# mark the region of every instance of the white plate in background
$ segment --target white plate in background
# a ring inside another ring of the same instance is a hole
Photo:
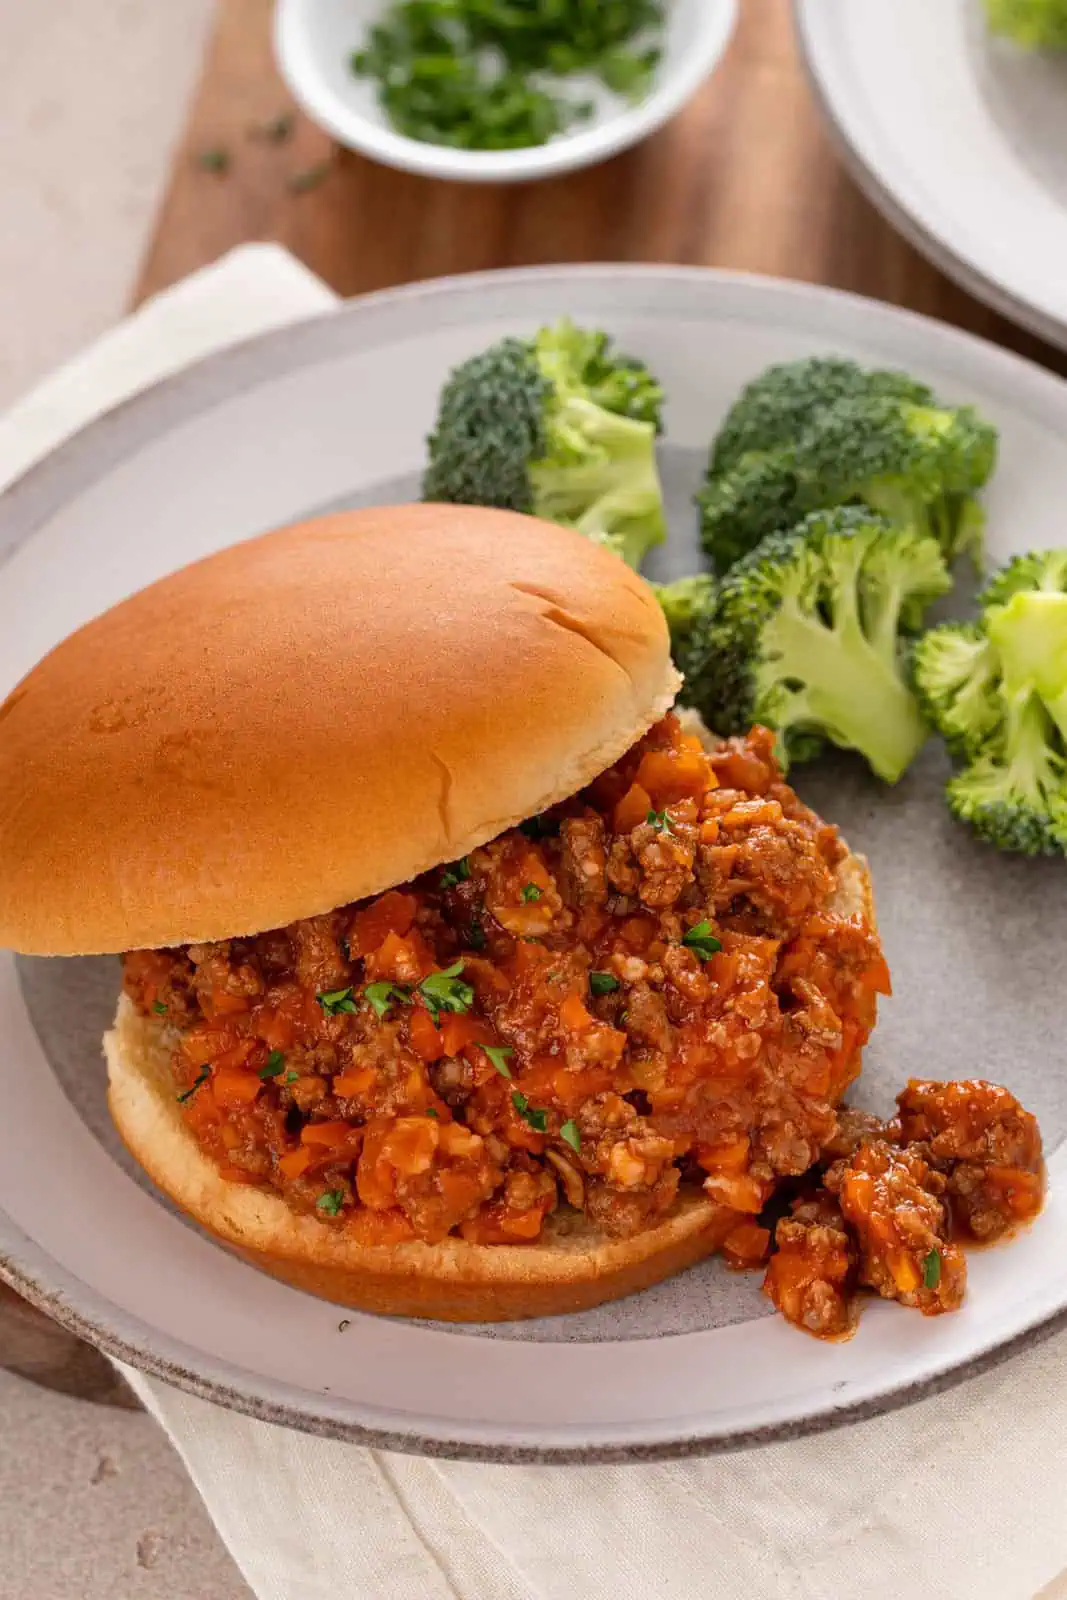
[[[793,0],[799,40],[815,88],[857,178],[869,197],[921,251],[971,292],[1040,336],[1067,348],[1067,55],[1028,53],[988,32],[982,0]]]
[[[638,1296],[583,1314],[482,1329],[390,1320],[341,1310],[267,1277],[222,1250],[169,1208],[124,1154],[107,1115],[100,1037],[113,1011],[120,976],[115,960],[0,960],[0,1274],[63,1323],[125,1360],[217,1403],[317,1433],[429,1454],[539,1462],[635,1460],[723,1449],[836,1425],[931,1393],[1035,1340],[1067,1318],[1067,1056],[1062,1025],[1062,933],[1067,913],[1067,866],[999,857],[950,821],[941,800],[945,758],[934,742],[901,784],[889,791],[844,755],[796,773],[797,785],[870,859],[895,990],[868,1050],[858,1100],[886,1112],[908,1075],[985,1076],[1007,1082],[1039,1116],[1050,1153],[1050,1201],[1034,1228],[1009,1247],[971,1255],[969,1300],[959,1314],[930,1320],[886,1302],[869,1305],[851,1343],[825,1346],[789,1328],[759,1293],[759,1278],[710,1262]],[[426,434],[447,369],[505,333],[525,333],[564,314],[606,328],[659,374],[670,398],[663,462],[674,528],[659,573],[690,571],[698,560],[691,497],[720,417],[743,383],[770,362],[828,350],[909,368],[951,399],[979,404],[1001,429],[1002,463],[988,497],[994,560],[1029,546],[1065,542],[1067,384],[1004,351],[917,316],[823,289],[686,269],[602,267],[492,274],[391,291],[213,356],[113,411],[76,436],[0,498],[0,698],[53,643],[127,593],[202,554],[326,507],[393,501],[417,495]],[[353,625],[373,597],[352,595]]]

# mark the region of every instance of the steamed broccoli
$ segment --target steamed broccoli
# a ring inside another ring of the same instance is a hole
[[[951,813],[996,847],[1029,855],[1067,853],[1067,550],[1018,556],[991,580],[979,599],[980,617],[976,623],[946,624],[927,633],[914,648],[911,670],[926,714],[964,764],[948,784],[947,797]]]
[[[636,570],[649,549],[663,541],[666,528],[654,443],[662,421],[663,390],[640,362],[615,353],[607,334],[581,330],[564,320],[527,341],[507,338],[460,366],[450,376],[442,392],[435,431],[428,441],[430,462],[423,483],[424,500],[491,506],[538,515],[573,527],[613,549]]]
[[[928,388],[902,373],[863,369],[848,360],[818,358],[771,368],[742,393],[715,441],[705,485],[698,498],[704,546],[719,570],[726,568],[769,533],[783,530],[805,514],[846,504],[862,503],[919,532],[936,536],[949,560],[965,548],[979,553],[984,517],[973,493],[987,482],[996,460],[996,433],[971,407],[947,408],[939,405]]]
[[[926,739],[926,729],[901,667],[901,630],[952,585],[942,551],[935,539],[857,506],[815,513],[788,532],[770,536],[734,566],[719,584],[711,615],[702,631],[702,655],[692,661],[685,696],[720,733],[739,733],[758,722],[778,730],[782,761],[809,759],[828,741],[860,752],[879,776],[891,783],[899,779]]]
[[[991,30],[1010,38],[1025,49],[1067,50],[1067,0],[985,0]]]
[[[901,371],[865,369],[850,359],[838,357],[810,357],[770,367],[746,386],[731,408],[712,446],[711,471],[717,473],[736,463],[744,455],[774,451],[793,444],[815,415],[841,400],[886,397],[926,404],[933,402],[932,390]]]
[[[706,633],[715,603],[716,582],[708,573],[681,578],[670,583],[652,585],[666,617],[670,633],[672,657],[687,681],[698,673],[706,652]]]

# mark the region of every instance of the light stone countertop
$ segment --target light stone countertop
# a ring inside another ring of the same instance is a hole
[[[211,0],[7,0],[0,8],[0,409],[122,316],[147,239],[210,22]],[[0,1371],[0,1600],[248,1600],[248,1593],[176,1455],[155,1423],[145,1415],[72,1400]]]

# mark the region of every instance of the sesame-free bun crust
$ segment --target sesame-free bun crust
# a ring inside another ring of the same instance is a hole
[[[577,790],[618,759],[670,706],[678,687],[662,613],[649,587],[613,555],[572,531],[506,512],[413,504],[327,516],[232,547],[154,584],[83,628],[45,657],[0,707],[0,945],[36,954],[84,954],[178,945],[259,932],[377,893],[471,849]]]
[[[343,1227],[294,1213],[279,1194],[226,1179],[200,1148],[180,1112],[170,1062],[176,1035],[158,1019],[141,1017],[123,995],[113,1029],[105,1036],[111,1115],[127,1148],[160,1190],[207,1231],[251,1263],[298,1288],[345,1305],[381,1313],[463,1321],[513,1320],[582,1310],[653,1285],[717,1251],[738,1219],[737,1214],[696,1191],[685,1193],[664,1221],[625,1240],[608,1238],[579,1213],[564,1208],[549,1218],[540,1241],[524,1246],[477,1246],[453,1237],[434,1245],[416,1241],[374,1246],[361,1245]],[[852,855],[839,865],[832,909],[876,926],[867,862]]]
[[[611,1239],[591,1225],[583,1214],[564,1210],[550,1218],[539,1243],[521,1246],[473,1245],[452,1236],[436,1245],[417,1241],[368,1246],[357,1242],[345,1228],[293,1212],[278,1194],[225,1179],[200,1148],[179,1111],[170,1061],[174,1035],[156,1020],[141,1017],[123,995],[113,1029],[106,1036],[110,1111],[125,1145],[161,1191],[213,1236],[252,1264],[298,1288],[346,1306],[382,1313],[460,1321],[512,1320],[581,1310],[649,1286],[715,1252],[737,1220],[736,1214],[695,1191],[685,1196],[659,1226],[627,1239]]]

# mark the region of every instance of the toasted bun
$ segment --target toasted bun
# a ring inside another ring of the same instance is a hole
[[[616,760],[668,709],[678,689],[664,618],[650,588],[614,556],[570,530],[506,512],[414,504],[328,516],[230,548],[149,587],[77,632],[39,664],[0,707],[0,944],[37,954],[83,954],[177,945],[259,932],[374,894],[466,852],[579,789]]]
[[[343,1229],[291,1211],[280,1195],[225,1179],[192,1136],[178,1107],[170,1061],[175,1036],[160,1021],[141,1017],[123,996],[113,1029],[105,1038],[111,1114],[128,1149],[157,1185],[184,1212],[249,1262],[299,1288],[345,1305],[382,1313],[462,1321],[512,1320],[581,1310],[650,1286],[711,1254],[721,1246],[738,1216],[697,1191],[684,1194],[664,1222],[632,1237],[612,1240],[580,1214],[564,1209],[549,1219],[540,1242],[525,1246],[476,1246],[452,1237],[437,1245],[416,1242],[371,1246],[359,1244]],[[875,921],[867,863],[851,856],[839,867],[835,910]]]

